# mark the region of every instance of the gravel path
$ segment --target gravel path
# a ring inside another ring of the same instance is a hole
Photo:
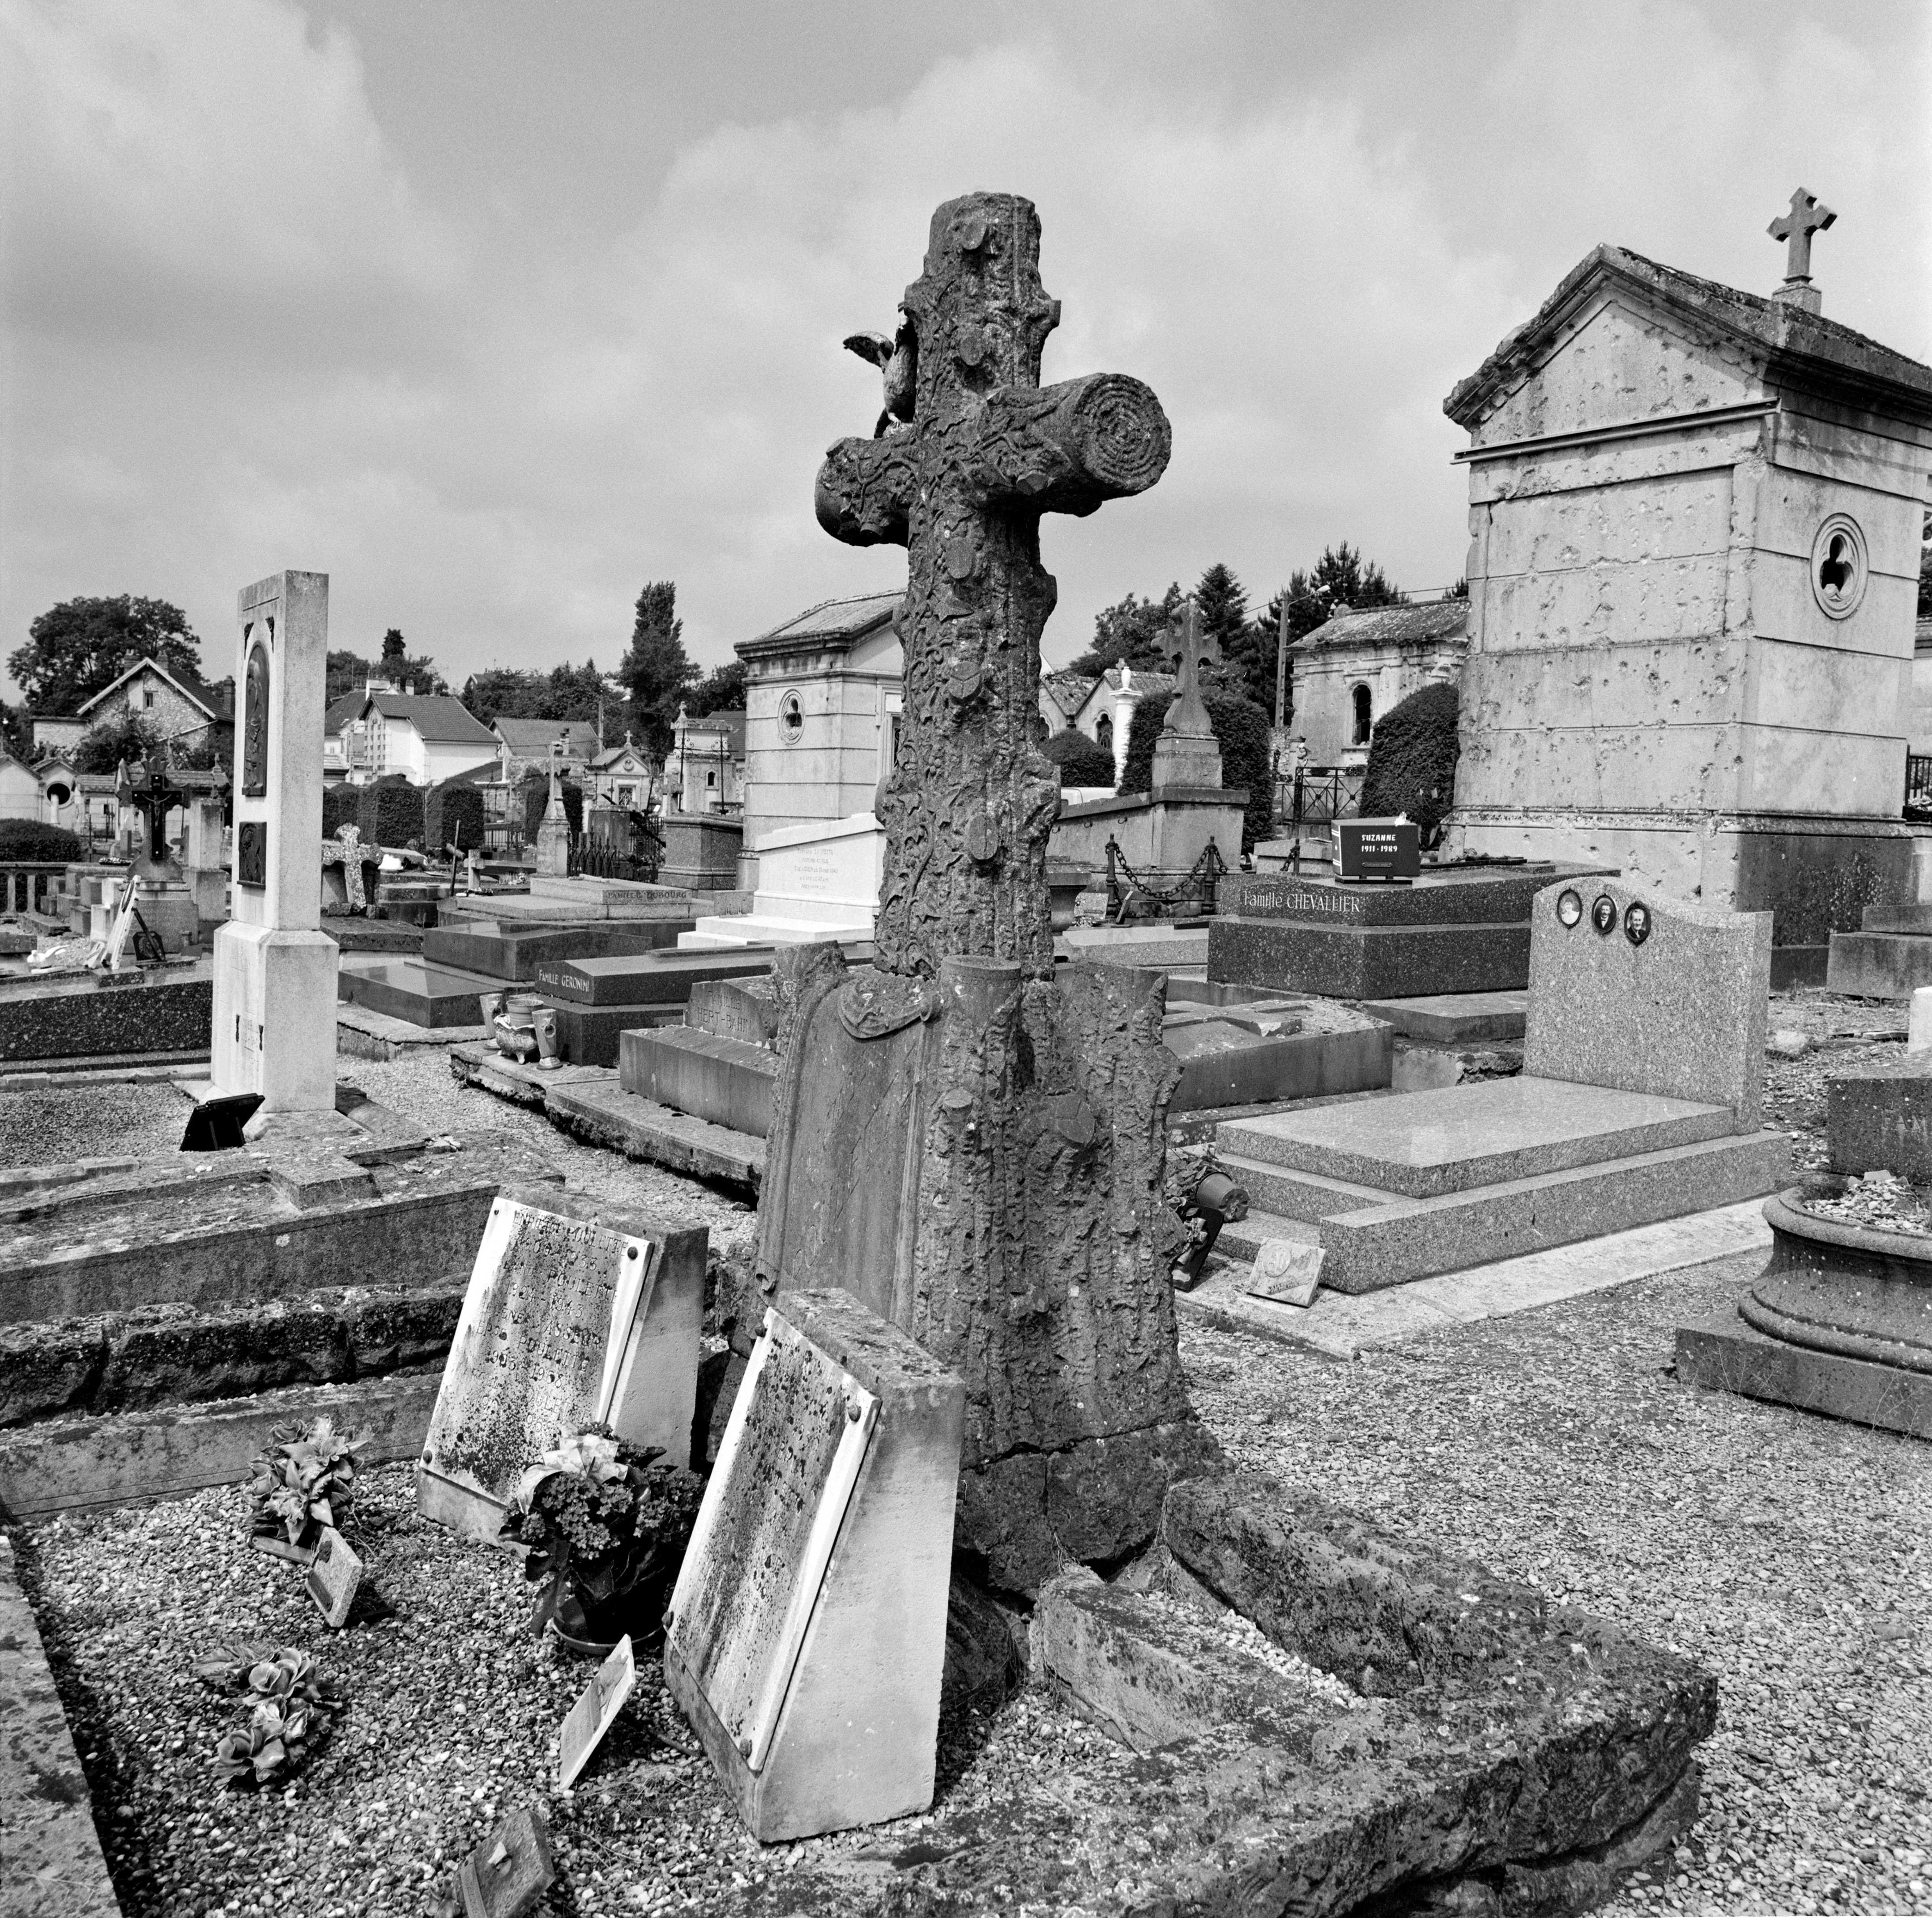
[[[0,1090],[0,1167],[44,1165],[76,1158],[108,1155],[158,1156],[178,1150],[190,1107],[182,1092],[168,1080]]]

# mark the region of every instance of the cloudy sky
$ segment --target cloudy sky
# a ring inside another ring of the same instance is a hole
[[[854,328],[889,329],[938,201],[974,187],[1021,191],[1040,207],[1045,283],[1064,304],[1043,377],[1118,369],[1148,381],[1174,421],[1174,460],[1154,493],[1046,530],[1061,595],[1046,652],[1063,660],[1084,645],[1098,608],[1225,559],[1260,599],[1331,541],[1358,542],[1405,586],[1439,587],[1462,569],[1463,482],[1442,397],[1600,240],[1766,292],[1783,263],[1764,227],[1801,182],[1840,211],[1815,257],[1827,312],[1919,358],[1932,358],[1932,7],[1920,0],[1284,4],[686,4],[632,0],[0,0],[5,341],[0,367],[0,654],[57,600],[124,592],[176,601],[228,670],[236,589],[285,565],[328,572],[334,643],[370,652],[391,625],[455,679],[484,665],[617,661],[644,582],[674,578],[691,652],[706,664],[814,600],[897,582],[903,554],[840,547],[812,520],[812,476],[829,441],[872,427],[877,376],[838,344]]]

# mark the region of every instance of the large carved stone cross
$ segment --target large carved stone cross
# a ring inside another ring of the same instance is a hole
[[[1090,514],[1106,499],[1144,491],[1161,476],[1171,451],[1168,422],[1153,392],[1132,377],[1101,373],[1042,388],[1037,384],[1042,344],[1060,314],[1038,277],[1039,221],[1034,205],[1018,196],[977,193],[944,203],[934,214],[923,271],[902,303],[916,358],[913,418],[872,439],[844,439],[831,447],[817,480],[817,514],[827,532],[854,544],[901,543],[909,547],[908,592],[899,626],[904,661],[904,721],[897,762],[878,807],[887,837],[875,934],[876,963],[882,971],[932,977],[943,958],[968,955],[1018,963],[1029,975],[1046,977],[1053,964],[1044,856],[1059,796],[1055,770],[1038,748],[1043,730],[1037,715],[1040,634],[1054,602],[1055,583],[1040,563],[1039,520],[1046,511]]]

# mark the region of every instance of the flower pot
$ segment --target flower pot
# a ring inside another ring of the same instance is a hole
[[[541,1006],[534,1015],[534,1032],[539,1055],[538,1062],[540,1069],[555,1070],[562,1064],[560,1055],[560,1040],[556,1012],[554,1007]]]
[[[1794,1187],[1765,1201],[1764,1214],[1774,1233],[1772,1254],[1758,1281],[1739,1302],[1740,1314],[1756,1329],[1790,1344],[1922,1373],[1932,1373],[1932,1236],[1878,1230],[1816,1216],[1802,1209],[1801,1200],[1828,1188],[1822,1182],[1813,1187]]]
[[[563,1648],[574,1655],[602,1662],[614,1651],[618,1641],[604,1641],[574,1638],[564,1632],[553,1620],[548,1627],[549,1632]]]

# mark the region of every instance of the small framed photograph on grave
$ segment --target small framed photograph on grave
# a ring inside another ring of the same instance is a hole
[[[1651,916],[1648,907],[1642,901],[1634,901],[1627,908],[1624,915],[1623,923],[1626,937],[1633,946],[1641,946],[1648,937],[1651,928]]]
[[[1615,931],[1618,922],[1618,913],[1614,901],[1606,894],[1600,894],[1593,903],[1592,908],[1592,923],[1599,935],[1607,937]]]
[[[1583,916],[1583,906],[1580,895],[1574,889],[1565,889],[1559,896],[1556,905],[1557,915],[1560,923],[1566,928],[1574,928],[1580,922]]]

